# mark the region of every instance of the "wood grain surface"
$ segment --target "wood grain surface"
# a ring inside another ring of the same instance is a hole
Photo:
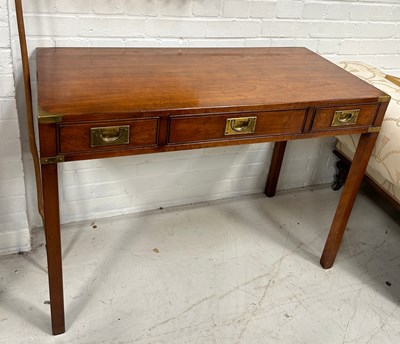
[[[285,108],[311,106],[325,104],[348,104],[354,101],[375,102],[384,93],[366,83],[314,53],[304,48],[251,48],[209,49],[197,48],[187,49],[165,48],[39,48],[37,54],[39,107],[45,112],[57,114],[110,114],[132,112],[189,109],[226,108],[247,109],[277,108],[284,103]]]

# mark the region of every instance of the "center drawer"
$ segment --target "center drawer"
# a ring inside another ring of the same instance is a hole
[[[295,110],[275,111],[264,111],[248,113],[209,114],[191,115],[179,115],[170,117],[168,144],[192,143],[219,140],[227,140],[285,134],[292,134],[301,133],[303,129],[306,113],[306,109],[293,109]]]

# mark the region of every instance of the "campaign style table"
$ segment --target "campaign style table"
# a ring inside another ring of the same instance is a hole
[[[302,48],[236,48],[228,49],[128,48],[41,48],[37,50],[38,110],[41,173],[43,189],[44,223],[46,237],[52,325],[53,335],[65,332],[57,163],[70,161],[192,149],[274,141],[275,145],[265,191],[267,196],[274,196],[287,140],[360,133],[361,137],[328,237],[321,259],[321,266],[329,269],[333,264],[362,179],[379,131],[390,97],[381,91],[366,83],[309,50]]]

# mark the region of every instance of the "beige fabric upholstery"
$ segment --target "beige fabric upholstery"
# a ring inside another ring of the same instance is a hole
[[[382,127],[367,170],[367,174],[371,177],[394,198],[400,203],[400,87],[385,79],[385,74],[372,66],[359,62],[345,61],[338,64],[341,67],[390,95],[392,98],[385,116]],[[339,136],[337,147],[344,153],[352,159],[358,142],[359,135],[348,135],[346,136]]]

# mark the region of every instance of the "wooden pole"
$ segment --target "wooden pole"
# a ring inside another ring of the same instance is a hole
[[[43,220],[44,219],[43,204],[43,199],[41,177],[40,166],[38,152],[36,145],[33,116],[32,94],[30,76],[29,59],[26,38],[22,4],[22,0],[15,0],[15,4],[17,21],[19,38],[22,59],[23,75],[25,95],[28,127],[29,141],[30,150],[33,157],[34,168],[35,174],[37,193],[38,210]]]

